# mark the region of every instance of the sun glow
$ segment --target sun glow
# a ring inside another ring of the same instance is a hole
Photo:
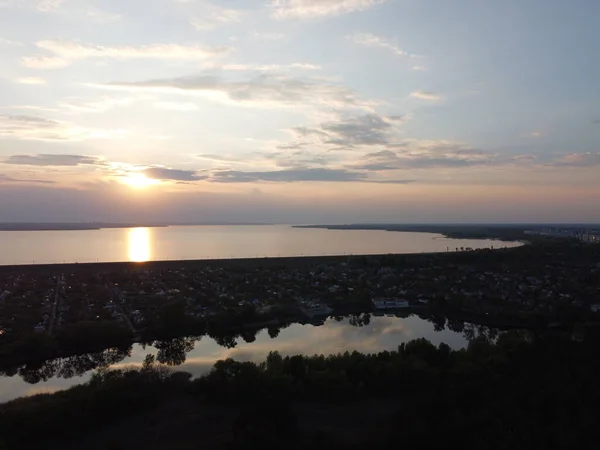
[[[144,262],[149,261],[151,257],[150,234],[150,230],[147,228],[130,228],[128,237],[129,249],[129,260],[133,262]]]
[[[149,178],[142,173],[131,173],[122,179],[122,182],[132,187],[137,188],[145,188],[149,186],[158,184],[161,182],[155,179]]]

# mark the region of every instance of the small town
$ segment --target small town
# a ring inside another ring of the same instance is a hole
[[[180,305],[182,314],[191,322],[202,324],[218,321],[222,324],[236,317],[241,325],[268,320],[312,320],[341,312],[372,312],[376,315],[406,309],[459,311],[488,316],[509,314],[557,319],[568,311],[584,315],[600,312],[600,260],[597,256],[599,246],[582,245],[584,252],[559,243],[547,250],[540,245],[493,251],[486,250],[422,256],[417,255],[311,259],[310,263],[301,260],[275,260],[242,264],[175,262],[160,266],[146,265],[120,267],[96,272],[93,267],[48,275],[35,272],[4,271],[0,275],[0,334],[14,337],[33,333],[53,335],[74,324],[105,323],[119,324],[137,335],[160,324],[170,305]],[[579,258],[570,258],[576,252]]]

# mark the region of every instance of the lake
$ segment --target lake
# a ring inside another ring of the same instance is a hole
[[[195,376],[206,374],[218,360],[230,358],[240,361],[262,362],[270,351],[277,351],[284,355],[305,355],[322,354],[327,355],[356,350],[363,353],[372,353],[387,350],[396,350],[400,344],[423,336],[436,346],[443,342],[456,350],[465,347],[468,341],[461,333],[447,329],[436,331],[432,323],[413,315],[407,318],[389,317],[370,317],[369,325],[355,326],[348,317],[339,321],[329,318],[321,326],[294,324],[280,330],[276,337],[271,337],[269,330],[261,330],[253,342],[246,342],[239,337],[235,348],[224,348],[206,335],[199,340],[185,339],[166,341],[164,345],[150,346],[134,345],[129,355],[106,352],[101,357],[90,355],[51,361],[41,370],[26,372],[10,377],[0,377],[0,402],[5,402],[18,397],[61,390],[88,381],[94,370],[88,370],[92,361],[102,359],[113,361],[108,366],[115,368],[131,366],[140,366],[146,355],[161,353],[158,358],[172,363],[181,362],[185,354],[185,362],[177,366],[177,370],[186,371]],[[43,371],[50,376],[47,380],[34,383]]]
[[[281,225],[228,225],[224,226],[178,226],[155,228],[121,228],[73,231],[0,231],[0,265],[104,262],[212,259],[269,257],[347,255],[437,252],[454,251],[458,248],[500,248],[517,246],[521,244],[488,240],[448,239],[439,234],[369,230],[336,230],[297,228]]]

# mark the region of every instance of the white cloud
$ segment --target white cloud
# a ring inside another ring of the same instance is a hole
[[[291,18],[302,19],[321,18],[329,16],[335,16],[343,14],[366,10],[372,7],[386,2],[388,0],[272,0],[271,5],[273,9],[272,16],[277,19],[287,19]]]
[[[104,23],[109,22],[115,22],[123,18],[118,14],[108,12],[97,9],[92,7],[87,10],[86,16],[98,22]]]
[[[40,77],[22,77],[17,79],[16,78],[16,82],[21,84],[38,85],[44,85],[47,83],[45,79]]]
[[[538,138],[542,137],[543,135],[544,134],[540,131],[534,131],[529,134],[529,137]]]
[[[268,40],[279,40],[284,38],[285,34],[283,33],[271,32],[255,32],[254,35],[256,38]]]
[[[157,102],[153,104],[155,108],[174,111],[181,111],[185,112],[190,111],[196,111],[200,109],[200,107],[194,103],[190,102]]]
[[[24,57],[21,60],[21,64],[26,67],[36,69],[53,69],[62,68],[68,66],[70,63],[62,58],[56,57],[52,57],[37,55],[38,56]]]
[[[0,0],[0,7],[22,7],[36,10],[40,12],[55,12],[61,9],[61,7],[69,0]]]
[[[439,95],[428,91],[419,90],[421,91],[416,91],[411,93],[410,96],[417,99],[421,100],[430,101],[438,101],[442,99],[443,98]]]
[[[379,47],[387,50],[398,56],[402,56],[412,58],[417,58],[419,55],[412,54],[402,49],[398,45],[391,41],[383,37],[368,33],[358,33],[354,35],[349,37],[354,43],[365,46],[372,47]]]
[[[134,102],[136,98],[128,97],[122,98],[107,98],[99,100],[92,100],[72,99],[71,101],[63,102],[59,104],[60,107],[66,109],[76,112],[103,112],[115,107],[128,105]]]
[[[68,0],[39,0],[35,2],[37,11],[46,12],[53,12],[59,10]]]
[[[90,139],[104,139],[118,137],[126,133],[122,130],[93,129],[79,126],[66,122],[61,122],[33,116],[14,116],[0,115],[0,137],[27,140],[62,141],[80,141]]]
[[[160,92],[176,92],[184,94],[197,94],[205,96],[210,99],[238,105],[261,107],[308,107],[313,106],[332,108],[352,108],[364,110],[371,110],[378,102],[361,98],[353,91],[343,86],[327,84],[322,80],[316,79],[302,79],[279,74],[262,74],[246,81],[231,81],[208,75],[202,76],[168,79],[160,79],[135,82],[116,82],[105,84],[91,84],[90,86],[106,89],[145,90]]]
[[[228,64],[220,66],[216,65],[209,65],[204,67],[207,69],[218,69],[226,71],[245,71],[268,72],[281,72],[295,69],[300,70],[306,70],[310,71],[317,70],[322,70],[321,66],[308,63],[293,63],[285,65],[275,64],[265,64],[261,65],[257,64]]]
[[[23,45],[19,42],[15,41],[9,39],[3,38],[0,37],[0,45],[15,46]]]
[[[223,7],[206,3],[200,3],[195,15],[190,21],[191,24],[195,29],[200,31],[211,30],[228,23],[240,23],[243,15],[242,11]]]
[[[23,58],[22,62],[25,66],[35,68],[52,68],[63,67],[72,61],[95,58],[134,59],[173,59],[177,60],[194,59],[206,59],[221,56],[232,50],[228,47],[215,47],[211,48],[197,45],[156,44],[141,46],[127,46],[111,47],[87,44],[66,40],[59,40],[53,39],[36,42],[36,47],[53,53],[56,57],[36,56]]]

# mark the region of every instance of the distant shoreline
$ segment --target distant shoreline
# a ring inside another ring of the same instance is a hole
[[[31,231],[93,231],[105,229],[151,228],[164,228],[180,226],[231,226],[235,225],[242,226],[257,226],[274,225],[266,223],[216,223],[180,224],[153,224],[135,223],[131,224],[111,223],[97,223],[92,222],[88,223],[0,223],[0,232]]]
[[[524,231],[539,228],[552,227],[555,225],[547,224],[530,225],[526,224],[516,224],[478,225],[480,224],[448,225],[427,225],[429,224],[417,225],[381,224],[348,224],[344,225],[298,225],[293,228],[321,229],[334,230],[356,230],[402,232],[425,233],[439,234],[450,239],[475,239],[494,240],[506,242],[517,242],[526,243],[532,241],[532,236],[527,236]],[[592,225],[576,225],[568,225],[568,227],[589,227]]]

